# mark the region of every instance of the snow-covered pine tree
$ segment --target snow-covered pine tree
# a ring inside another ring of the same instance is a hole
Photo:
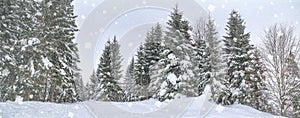
[[[266,74],[265,76],[266,69],[263,63],[262,62],[262,58],[259,52],[256,48],[253,47],[248,53],[248,55],[250,59],[246,65],[245,75],[244,79],[242,83],[243,84],[242,87],[241,91],[244,93],[246,93],[241,97],[245,99],[241,102],[244,104],[252,107],[262,111],[266,111],[267,107],[267,96],[266,79]]]
[[[155,96],[162,100],[171,98],[175,98],[175,96],[179,95],[178,93],[188,96],[193,96],[197,95],[198,91],[198,87],[195,87],[198,83],[192,82],[196,79],[195,74],[195,66],[191,60],[193,60],[194,55],[193,51],[194,47],[193,47],[191,42],[190,33],[192,28],[189,25],[188,21],[183,19],[182,14],[179,10],[177,5],[173,10],[167,23],[167,29],[165,32],[165,36],[162,44],[164,47],[164,58],[161,62],[166,63],[160,65],[156,67],[158,71],[164,71],[162,75],[158,75],[162,80],[160,88]],[[162,65],[166,65],[165,67],[161,66]]]
[[[221,42],[218,37],[218,33],[216,30],[215,22],[214,21],[210,14],[207,22],[203,21],[202,26],[203,28],[197,28],[202,30],[198,32],[204,31],[202,32],[204,39],[207,44],[207,46],[205,50],[205,53],[207,57],[206,61],[207,65],[207,71],[206,69],[207,74],[206,76],[211,86],[211,91],[212,95],[211,97],[213,101],[216,101],[217,97],[219,90],[218,81],[215,81],[224,77],[224,73],[222,72],[225,65],[223,64],[221,59],[222,57],[222,53],[220,49],[222,47]],[[201,27],[201,25],[197,27]]]
[[[86,88],[86,93],[88,97],[87,101],[88,100],[95,100],[95,95],[94,97],[95,93],[96,87],[99,82],[95,71],[94,70],[90,77],[89,80],[90,78],[90,83],[87,83],[86,87],[87,89]]]
[[[112,74],[113,72],[112,67],[111,52],[112,54],[111,47],[111,43],[112,42],[108,41],[105,46],[105,48],[100,58],[100,62],[98,65],[97,71],[96,72],[98,80],[98,82],[94,93],[95,98],[94,98],[95,100],[108,101],[121,101],[123,96],[122,97],[123,92],[121,88],[118,84],[117,81]]]
[[[237,11],[233,10],[230,14],[230,17],[228,22],[227,23],[227,29],[226,27],[227,35],[222,37],[226,38],[223,40],[225,45],[223,49],[226,57],[224,61],[227,65],[225,80],[220,80],[221,84],[223,84],[222,91],[219,95],[217,102],[225,105],[229,105],[245,99],[240,96],[244,96],[245,93],[242,93],[241,88],[241,84],[245,75],[245,71],[246,63],[249,61],[248,52],[251,48],[251,46],[249,42],[250,33],[245,33],[245,28],[246,28],[244,20],[241,17]]]
[[[151,81],[155,79],[157,78],[151,78],[150,73],[151,68],[161,59],[161,54],[163,50],[163,48],[161,44],[162,38],[163,38],[163,34],[162,29],[159,23],[158,23],[153,27],[152,27],[150,31],[148,31],[146,36],[146,40],[144,44],[144,48],[145,64],[145,71],[149,77]],[[150,94],[148,95],[151,96],[157,91],[150,91],[151,87],[157,87],[155,86],[149,86],[150,82],[149,81],[148,88]]]
[[[149,65],[146,60],[145,52],[145,48],[143,44],[141,44],[137,52],[135,64],[134,62],[134,76],[136,84],[134,88],[136,98],[137,97],[141,100],[148,99],[150,95],[148,89],[147,89],[149,85],[150,81],[150,77],[147,65]]]
[[[26,1],[11,1],[5,0],[0,3],[3,7],[0,11],[1,18],[0,33],[1,44],[0,55],[0,68],[1,72],[0,75],[1,79],[0,84],[0,100],[3,101],[10,100],[14,100],[18,96],[22,97],[25,101],[33,100],[32,94],[37,95],[34,82],[31,75],[32,75],[31,66],[32,68],[32,60],[31,56],[33,51],[32,49],[32,45],[29,43],[33,37],[32,29],[35,24],[33,18],[36,11],[34,1],[30,0]]]
[[[111,59],[112,63],[111,61],[112,71],[112,75],[115,80],[120,80],[122,77],[121,63],[123,59],[122,58],[121,54],[120,53],[120,45],[117,40],[115,35],[111,43]]]
[[[125,83],[124,88],[125,94],[126,98],[125,96],[125,101],[131,101],[135,99],[134,96],[134,89],[133,89],[135,86],[136,85],[134,73],[134,58],[132,58],[129,65],[128,65],[125,76],[124,85]]]
[[[44,58],[48,59],[52,66],[49,71],[51,72],[48,77],[52,78],[50,82],[51,87],[50,90],[50,96],[48,100],[58,102],[72,102],[77,101],[78,95],[75,90],[75,86],[74,79],[76,73],[78,73],[79,69],[76,64],[79,62],[78,50],[77,45],[74,41],[75,36],[74,32],[78,31],[75,24],[74,6],[71,4],[74,0],[68,0],[60,1],[50,0],[48,1],[42,1],[43,5],[42,6],[42,12],[43,20],[46,24],[45,25],[50,31],[42,33],[45,35],[50,32],[50,36],[48,38],[44,38],[45,42],[49,42],[50,44],[48,48],[48,53],[46,52],[47,55],[44,56]]]
[[[79,73],[77,74],[76,75],[74,79],[75,81],[75,90],[77,91],[79,98],[80,101],[82,101],[86,100],[85,92],[85,88],[82,78],[82,77]]]
[[[213,47],[208,47],[206,43],[206,41],[207,39],[212,37],[208,37],[209,35],[207,34],[211,32],[207,31],[206,25],[206,21],[204,19],[200,19],[198,22],[194,35],[193,40],[194,38],[195,44],[194,42],[195,50],[194,48],[196,55],[195,53],[194,60],[195,60],[193,65],[196,65],[197,68],[195,70],[196,78],[198,78],[196,82],[198,83],[198,94],[201,95],[204,90],[205,86],[209,83],[211,76],[211,71],[208,58],[209,54],[208,49]],[[209,39],[210,40],[215,40],[213,39]],[[215,34],[210,34],[213,35]]]
[[[287,74],[285,75],[290,76],[286,79],[295,79],[295,82],[292,82],[290,83],[293,88],[290,88],[292,89],[288,92],[291,92],[291,99],[292,111],[290,116],[295,117],[300,117],[300,90],[298,89],[300,86],[300,73],[298,65],[295,59],[295,55],[291,52],[290,52],[289,56],[286,61],[286,62],[288,66]]]

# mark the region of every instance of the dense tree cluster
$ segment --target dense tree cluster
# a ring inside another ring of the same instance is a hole
[[[1,89],[0,94],[0,100],[5,101],[9,100],[14,101],[18,95],[26,101],[34,100],[37,101],[64,102],[70,102],[79,101],[76,89],[75,79],[79,77],[79,68],[76,66],[79,61],[77,45],[74,41],[74,34],[77,30],[75,23],[75,17],[73,10],[72,0],[57,1],[53,0],[33,1],[35,0],[5,0],[0,3],[2,7],[0,11],[1,20],[0,21],[0,43],[1,47],[0,52],[0,74],[1,78],[0,85]]]

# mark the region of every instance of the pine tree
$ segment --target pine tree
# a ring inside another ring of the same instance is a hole
[[[135,65],[134,68],[134,75],[136,86],[134,87],[135,95],[136,96],[141,100],[148,99],[149,97],[149,93],[148,88],[147,90],[149,84],[151,80],[150,81],[150,76],[148,72],[149,67],[147,67],[148,63],[146,62],[145,49],[144,45],[142,44],[141,44],[137,52]]]
[[[242,83],[243,84],[245,84],[241,86],[243,87],[242,90],[245,94],[241,97],[245,99],[242,102],[242,103],[262,111],[265,111],[267,108],[267,101],[266,90],[267,92],[266,83],[266,75],[265,77],[266,71],[265,67],[262,62],[262,58],[260,54],[257,49],[253,48],[254,49],[250,50],[248,54],[250,59],[247,64],[245,70],[245,75],[244,79]]]
[[[224,41],[225,46],[223,49],[225,53],[226,59],[224,60],[227,64],[227,67],[225,80],[220,80],[221,84],[225,85],[220,89],[223,89],[219,96],[217,102],[223,104],[232,104],[236,102],[240,102],[245,99],[242,97],[246,93],[244,93],[240,90],[242,81],[245,76],[245,70],[246,64],[249,60],[247,54],[251,47],[249,43],[249,39],[250,35],[249,33],[245,33],[245,28],[244,20],[242,20],[240,15],[239,15],[237,11],[233,10],[230,14],[230,16],[229,21],[228,21],[226,30],[227,32],[227,36],[224,36],[225,40]]]
[[[99,82],[95,71],[94,70],[90,77],[89,80],[90,78],[90,83],[87,83],[86,88],[87,88],[86,93],[88,97],[87,101],[88,100],[94,100],[95,96],[92,96],[96,94],[95,93],[96,87]]]
[[[121,88],[118,84],[117,81],[112,74],[113,73],[111,55],[112,51],[111,47],[111,43],[109,40],[106,44],[105,48],[100,59],[100,63],[98,65],[97,72],[96,72],[99,83],[97,83],[97,86],[94,93],[95,98],[94,98],[95,100],[108,101],[121,101],[122,99],[122,94],[123,92]]]
[[[79,100],[83,101],[86,100],[85,92],[85,88],[82,78],[82,76],[78,73],[75,77],[74,81],[75,79],[75,90],[77,91],[79,98]]]
[[[136,84],[135,82],[134,71],[134,58],[132,58],[130,63],[127,68],[124,82],[125,84],[124,90],[125,92],[126,97],[125,101],[132,101],[134,98],[133,99],[134,95],[134,89],[133,89]]]
[[[120,52],[120,45],[117,40],[115,35],[111,44],[111,57],[112,63],[111,61],[112,69],[112,75],[115,80],[120,80],[122,76],[121,64],[122,60],[123,60],[121,55]]]
[[[218,32],[216,31],[216,27],[214,23],[215,23],[210,14],[207,22],[203,21],[202,26],[201,25],[198,27],[204,27],[202,28],[197,28],[202,30],[199,32],[203,31],[203,33],[199,33],[197,34],[202,34],[204,39],[207,44],[207,46],[205,50],[205,53],[207,57],[206,65],[207,64],[206,72],[207,74],[206,75],[207,79],[211,86],[211,91],[212,95],[211,97],[213,101],[216,101],[217,97],[219,91],[218,84],[217,80],[221,79],[224,76],[222,72],[224,67],[223,66],[221,58],[222,58],[221,49],[220,51],[221,45],[221,40],[218,39]]]
[[[33,38],[33,33],[31,32],[32,28],[35,24],[33,18],[36,11],[34,1],[30,0],[26,1],[9,1],[5,0],[0,3],[3,7],[0,11],[1,18],[0,33],[1,44],[0,55],[0,68],[1,72],[0,77],[1,75],[0,87],[1,91],[0,92],[0,100],[3,101],[10,100],[14,100],[18,96],[22,97],[26,101],[34,99],[30,98],[31,94],[37,91],[32,87],[36,85],[34,85],[32,77],[32,73],[31,69],[32,65],[31,56],[33,51],[30,42]]]

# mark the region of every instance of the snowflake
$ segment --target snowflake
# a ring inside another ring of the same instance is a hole
[[[225,4],[222,4],[221,7],[222,8],[224,9],[225,8]]]
[[[218,113],[222,112],[225,108],[223,106],[219,105],[216,107],[216,109]]]
[[[298,24],[300,22],[295,22],[295,24]]]
[[[232,17],[237,17],[237,14],[232,14]]]
[[[69,112],[68,115],[69,118],[73,118],[74,117],[74,113],[73,112]]]
[[[118,24],[117,20],[114,24],[118,25],[116,24]]]
[[[273,17],[277,18],[278,16],[278,14],[273,14]]]
[[[264,7],[263,6],[259,6],[258,10],[259,8],[259,10],[263,10]]]
[[[33,97],[33,95],[29,95],[29,98],[32,99]]]
[[[87,4],[87,1],[86,0],[82,3]]]
[[[148,3],[146,1],[142,1],[142,4],[145,5]]]
[[[1,19],[5,19],[5,16],[1,16]]]
[[[102,13],[105,14],[108,12],[105,10],[103,10]]]
[[[294,6],[290,6],[291,9],[294,9]]]
[[[274,6],[276,4],[274,2],[270,2],[270,5]]]
[[[284,36],[282,35],[284,34],[280,31],[277,32],[278,37]]]
[[[129,16],[127,15],[129,14],[124,14],[125,17]]]
[[[237,38],[234,37],[233,40],[235,42],[237,42]]]
[[[214,11],[216,7],[214,5],[210,4],[208,7],[208,9],[210,12],[214,12]]]
[[[91,6],[94,7],[96,6],[93,2]]]
[[[86,19],[85,15],[81,15],[81,19],[84,19],[82,20]]]

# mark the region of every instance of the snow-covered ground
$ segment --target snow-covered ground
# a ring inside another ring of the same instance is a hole
[[[3,118],[92,118],[96,117],[101,118],[119,118],[126,117],[130,118],[151,117],[158,117],[165,118],[170,117],[195,118],[205,117],[208,118],[227,118],[225,117],[232,118],[273,118],[274,116],[270,114],[258,111],[250,107],[242,105],[233,105],[224,107],[218,105],[214,105],[206,112],[202,112],[201,108],[205,108],[207,106],[201,106],[203,103],[203,96],[195,98],[185,98],[190,100],[190,103],[186,105],[186,108],[181,108],[177,104],[173,104],[172,101],[161,103],[156,101],[152,99],[138,103],[139,102],[125,103],[115,103],[103,102],[89,101],[81,103],[67,104],[44,103],[42,102],[10,102],[0,103],[0,117]],[[189,100],[179,100],[178,103],[181,101],[185,102]]]
[[[223,106],[214,104],[208,101],[210,95],[206,87],[205,93],[201,96],[192,98],[184,98],[161,102],[152,99],[139,102],[122,102],[118,103],[114,102],[108,102],[90,101],[82,102],[71,104],[58,104],[54,103],[34,102],[10,102],[0,103],[0,118],[97,118],[95,117],[102,118],[154,118],[206,118],[270,118],[278,117],[267,113],[261,112],[257,110],[250,107],[238,104],[233,105],[229,106]]]

